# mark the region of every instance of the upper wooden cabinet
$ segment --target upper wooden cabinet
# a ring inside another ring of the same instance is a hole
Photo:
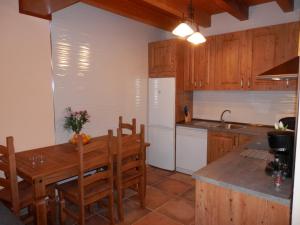
[[[272,26],[231,33],[208,37],[206,42],[197,46],[194,46],[186,41],[172,40],[157,42],[149,44],[149,76],[154,77],[183,76],[182,84],[184,91],[202,90],[295,90],[297,82],[295,80],[291,81],[275,81],[259,80],[255,77],[260,74],[293,58],[298,56],[299,34],[299,22],[290,23]]]
[[[175,111],[175,122],[183,121],[185,117],[184,112],[184,107],[187,106],[192,114],[193,107],[193,92],[185,92],[184,81],[185,62],[184,55],[185,57],[184,48],[186,42],[181,40],[175,39],[171,39],[173,40],[168,40],[150,43],[149,44],[149,77],[153,78],[176,77],[176,88]]]
[[[220,35],[216,36],[215,41],[215,56],[214,73],[214,77],[215,89],[224,90],[237,90],[244,89],[248,77],[247,72],[247,36],[246,32],[236,32],[234,33]]]
[[[215,44],[214,37],[208,37],[206,42],[197,46],[195,46],[187,42],[185,47],[184,54],[185,65],[184,68],[184,86],[186,91],[197,90],[209,90],[214,88],[213,76],[214,72],[213,70],[214,56],[214,50]]]
[[[178,54],[177,47],[178,44],[176,40],[166,40],[168,41],[164,41],[149,43],[149,76],[152,77],[175,77],[176,75],[177,61]]]
[[[297,81],[275,81],[259,80],[255,77],[260,74],[297,56],[298,54],[299,30],[299,22],[292,23],[279,25],[255,29],[248,31],[250,40],[248,43],[251,51],[249,61],[251,68],[250,66],[251,90],[276,90],[295,89]]]

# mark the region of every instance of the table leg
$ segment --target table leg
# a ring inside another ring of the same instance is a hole
[[[46,188],[43,179],[36,179],[34,183],[34,201],[36,217],[36,221],[37,225],[47,225],[47,211],[45,199],[46,195]]]

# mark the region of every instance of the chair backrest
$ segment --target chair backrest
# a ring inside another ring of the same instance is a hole
[[[13,211],[16,215],[19,215],[20,206],[19,203],[19,193],[17,179],[16,164],[15,155],[14,142],[13,137],[7,137],[6,140],[6,146],[4,146],[0,145],[0,171],[4,172],[4,177],[0,177],[0,187],[6,188],[10,192],[11,198],[10,197],[11,201],[10,203]]]
[[[135,134],[124,136],[122,134],[120,129],[117,130],[117,140],[118,144],[117,149],[117,178],[118,180],[122,180],[122,174],[130,170],[134,170],[143,173],[144,166],[145,162],[145,151],[144,153],[145,145],[145,130],[144,125],[141,125],[139,134]]]
[[[92,184],[96,182],[102,181],[108,184],[113,188],[113,163],[112,140],[112,130],[109,130],[108,133],[107,138],[103,138],[103,140],[96,140],[90,143],[83,145],[82,138],[80,135],[78,143],[79,168],[78,183],[80,199],[80,203],[81,207],[84,207],[84,193],[85,187]],[[93,171],[90,175],[85,175],[87,171]],[[105,170],[99,170],[100,167],[105,167]]]
[[[123,131],[125,130],[123,129],[128,130],[132,133],[130,134],[136,134],[136,120],[134,117],[132,120],[132,124],[128,123],[123,123],[123,119],[122,116],[119,116],[119,128],[122,135],[126,134]]]

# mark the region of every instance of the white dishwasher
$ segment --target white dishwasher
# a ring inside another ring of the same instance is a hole
[[[207,164],[207,129],[193,128],[180,126],[176,126],[176,171],[188,174],[191,174],[196,171],[206,166]]]

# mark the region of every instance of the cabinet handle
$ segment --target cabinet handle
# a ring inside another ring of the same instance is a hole
[[[249,77],[247,82],[248,88],[250,88],[250,81]]]
[[[289,80],[287,78],[286,83],[286,87],[289,88]]]
[[[243,79],[241,79],[240,86],[241,84],[241,88],[243,88]]]
[[[196,80],[194,83],[194,87],[198,86],[197,85]]]
[[[202,80],[200,80],[200,87],[202,87]]]

